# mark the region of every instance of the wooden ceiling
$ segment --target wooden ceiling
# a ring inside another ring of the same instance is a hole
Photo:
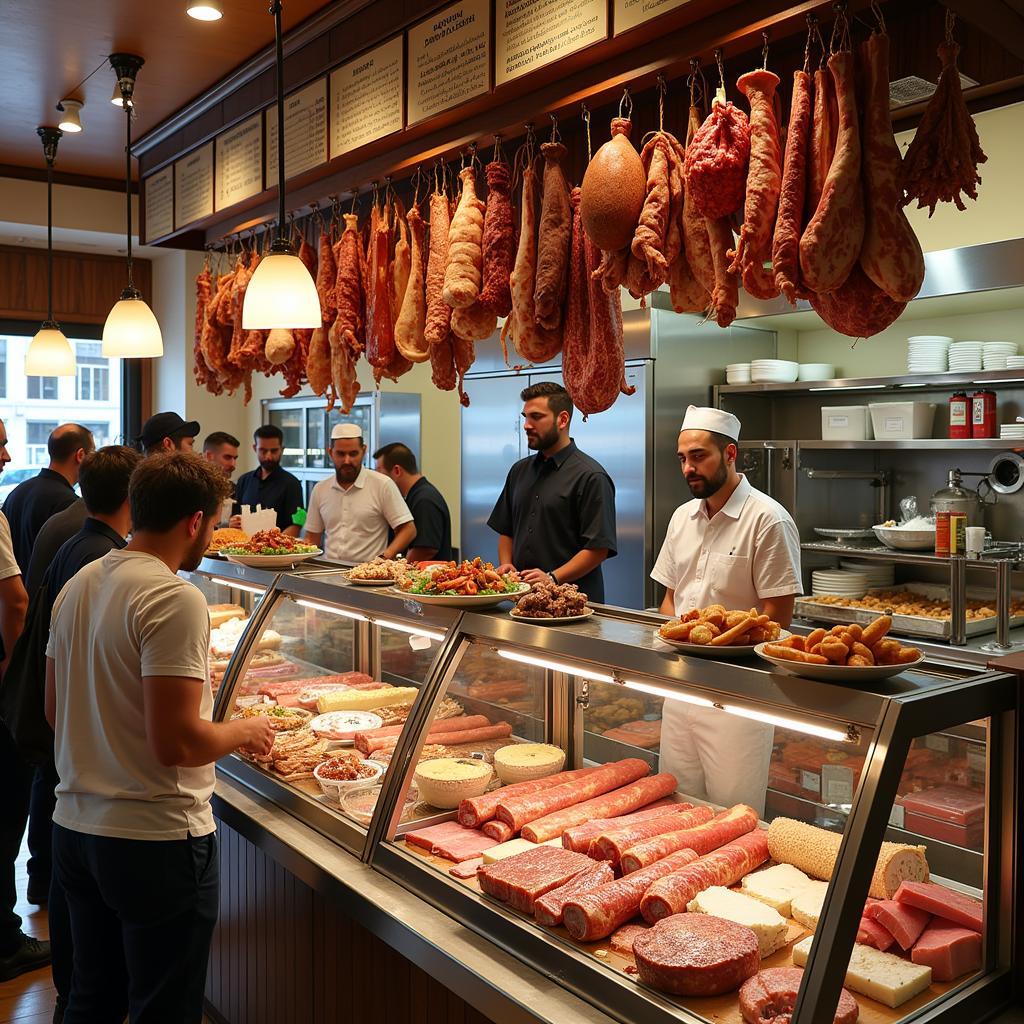
[[[138,80],[135,138],[150,130],[273,42],[273,23],[266,0],[223,0],[224,18],[212,23],[197,22],[185,14],[186,0],[5,0],[0,62],[0,175],[10,166],[41,169],[45,166],[36,126],[57,124],[56,102],[71,94],[85,102],[81,115],[84,131],[62,138],[55,167],[60,174],[123,180],[124,123],[122,111],[109,102],[116,78],[105,58],[112,52],[132,52],[146,58]],[[286,32],[328,4],[329,0],[284,0],[282,21]],[[74,87],[103,62],[103,66],[74,94]]]

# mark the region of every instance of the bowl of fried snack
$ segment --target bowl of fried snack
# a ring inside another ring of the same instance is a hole
[[[882,616],[863,627],[858,624],[837,625],[828,630],[819,628],[804,636],[791,636],[778,641],[759,644],[756,648],[757,655],[776,666],[801,677],[824,681],[867,681],[887,679],[920,665],[926,657],[919,649],[906,645],[887,635],[892,626],[892,617]]]
[[[735,658],[753,655],[758,644],[790,638],[791,634],[781,628],[780,624],[754,608],[747,610],[729,610],[718,603],[702,609],[692,609],[663,624],[654,632],[657,639],[685,653],[708,657]]]

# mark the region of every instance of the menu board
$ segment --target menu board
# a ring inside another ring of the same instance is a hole
[[[678,8],[689,2],[689,0],[614,0],[614,34],[618,35],[671,10]]]
[[[217,210],[222,210],[261,191],[263,187],[262,166],[262,116],[257,114],[216,139],[215,182],[215,205]]]
[[[331,157],[335,157],[403,129],[403,36],[399,36],[341,66],[331,74]]]
[[[409,76],[408,121],[413,124],[488,91],[489,85],[490,39],[490,0],[466,0],[448,7],[410,29],[408,33]]]
[[[590,44],[608,37],[608,14],[606,0],[496,0],[495,67],[495,85],[499,86],[553,62]]]
[[[144,179],[145,217],[145,237],[147,241],[169,234],[174,230],[173,212],[174,184],[174,166],[170,165],[162,170]]]
[[[327,161],[327,78],[320,78],[297,92],[285,97],[285,178],[292,178]],[[267,121],[266,180],[273,183],[278,177],[277,105],[273,104],[266,113]]]
[[[214,144],[210,142],[175,162],[175,230],[211,215],[214,209],[213,155]]]

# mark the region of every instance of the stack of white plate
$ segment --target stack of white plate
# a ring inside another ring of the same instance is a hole
[[[735,363],[726,365],[726,376],[728,385],[739,385],[751,383],[751,363]]]
[[[874,589],[892,587],[895,582],[895,566],[891,563],[862,561],[841,559],[840,564],[841,569],[865,575],[868,580],[869,588]]]
[[[945,336],[913,336],[908,339],[908,360],[907,367],[909,373],[937,373],[946,372],[947,366],[948,351],[953,339]]]
[[[983,344],[983,370],[1003,370],[1008,368],[1008,358],[1017,356],[1019,346],[1015,343],[1003,342],[988,342]]]
[[[1000,439],[1019,440],[1024,439],[1024,422],[1014,422],[1000,425]]]
[[[1006,359],[1006,369],[1024,369],[1024,356],[1009,355]]]
[[[797,362],[773,359],[763,359],[751,361],[751,380],[755,383],[790,383],[798,381],[799,366]]]
[[[984,346],[983,342],[966,341],[953,344],[949,349],[949,371],[964,373],[982,371]]]
[[[798,381],[822,381],[835,379],[835,367],[830,364],[807,363],[809,364],[799,364],[798,371]]]
[[[857,598],[863,597],[869,588],[869,579],[863,572],[852,572],[841,570],[817,570],[812,573],[812,596],[830,595]]]

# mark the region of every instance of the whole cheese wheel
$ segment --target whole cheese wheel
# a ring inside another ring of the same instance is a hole
[[[587,167],[581,186],[580,212],[585,235],[602,251],[619,251],[630,244],[640,216],[646,194],[646,175],[639,155],[629,140],[631,123],[628,119],[617,118],[612,120],[612,138],[598,149]]]

